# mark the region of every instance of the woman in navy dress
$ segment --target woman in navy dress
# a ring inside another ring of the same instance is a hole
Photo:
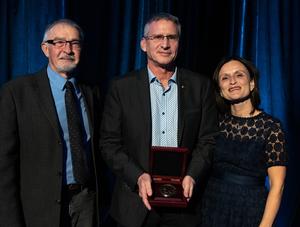
[[[217,102],[220,112],[219,127],[220,125],[220,133],[217,138],[217,145],[214,155],[212,173],[204,193],[201,210],[201,217],[200,222],[202,227],[270,227],[272,226],[280,205],[286,172],[287,158],[284,135],[280,122],[276,119],[258,108],[260,101],[258,87],[258,72],[251,62],[238,57],[230,57],[232,58],[223,59],[216,68],[213,78],[216,86],[216,94]],[[266,176],[268,176],[269,190],[265,185]]]

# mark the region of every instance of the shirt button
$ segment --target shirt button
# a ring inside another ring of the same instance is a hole
[[[162,112],[162,115],[165,115],[165,112]]]
[[[162,131],[162,134],[165,134],[165,131]]]

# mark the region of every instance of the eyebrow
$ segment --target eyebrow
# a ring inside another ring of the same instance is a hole
[[[243,70],[236,70],[234,73],[234,74],[238,73],[242,73],[241,72],[249,76],[251,74],[247,71]]]
[[[250,73],[244,70],[237,70],[232,73],[234,74],[241,73],[245,74],[249,76],[250,74]],[[219,74],[219,76],[227,75],[231,75],[231,72],[230,74],[228,73],[221,73],[223,74]]]

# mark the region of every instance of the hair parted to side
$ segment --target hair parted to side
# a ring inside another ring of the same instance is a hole
[[[215,90],[216,100],[217,106],[220,112],[223,113],[230,113],[230,102],[229,102],[221,96],[220,92],[219,81],[219,74],[221,69],[223,65],[229,62],[234,60],[239,62],[244,65],[249,72],[251,82],[253,79],[254,83],[254,87],[250,94],[250,100],[253,107],[253,108],[251,112],[252,113],[256,110],[254,109],[259,109],[260,101],[259,86],[258,82],[259,78],[259,73],[257,69],[252,62],[249,61],[241,57],[235,56],[230,56],[222,59],[218,64],[215,70],[213,75],[213,79]]]
[[[152,22],[155,22],[160,20],[164,20],[171,21],[176,25],[177,29],[177,33],[180,38],[181,32],[181,25],[178,18],[175,16],[171,14],[163,12],[161,12],[156,14],[155,14],[150,17],[147,21],[144,27],[144,37],[146,37],[147,36],[149,31],[149,27]]]
[[[64,18],[65,19],[60,19],[53,22],[47,26],[44,32],[43,38],[43,42],[45,42],[48,38],[48,34],[50,30],[54,27],[59,24],[66,24],[77,29],[79,33],[80,41],[83,41],[84,39],[84,33],[82,29],[77,23],[72,20]]]

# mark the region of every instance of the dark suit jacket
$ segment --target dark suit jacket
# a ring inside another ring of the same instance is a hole
[[[113,82],[107,97],[104,109],[102,121],[100,146],[104,158],[117,177],[111,205],[111,214],[118,222],[125,226],[130,226],[137,227],[141,225],[146,215],[147,211],[136,191],[138,177],[144,172],[149,172],[149,149],[151,145],[151,110],[149,84],[147,69],[130,73],[123,78]],[[183,69],[178,69],[177,73],[178,93],[178,104],[179,108],[178,115],[178,143],[180,147],[188,147],[191,152],[191,157],[188,165],[187,174],[191,176],[196,180],[200,180],[200,184],[210,165],[212,153],[214,146],[214,135],[217,130],[217,115],[215,107],[215,100],[210,81],[208,78],[199,75]]]
[[[31,227],[58,227],[60,219],[60,205],[63,182],[62,178],[63,168],[63,139],[60,131],[60,127],[46,71],[45,69],[35,74],[23,77],[7,83],[2,88],[0,92],[0,209],[0,225],[10,227],[26,226]],[[98,91],[81,84],[79,86],[85,99],[88,111],[88,116],[91,132],[92,142],[91,140],[95,175],[99,178],[99,162],[100,158],[97,151],[99,142],[98,138],[100,125],[100,105]]]

